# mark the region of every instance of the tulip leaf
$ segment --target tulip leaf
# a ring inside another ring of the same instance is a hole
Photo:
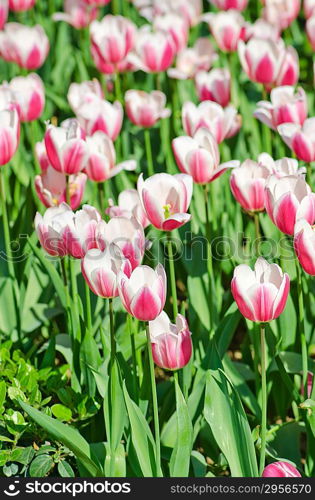
[[[187,405],[180,388],[177,379],[175,379],[176,409],[177,433],[177,440],[171,457],[170,468],[171,477],[188,477],[189,473],[190,457],[192,448],[193,434],[193,429]]]

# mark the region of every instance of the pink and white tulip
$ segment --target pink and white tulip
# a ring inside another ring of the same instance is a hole
[[[209,28],[219,47],[222,51],[229,52],[235,52],[237,49],[239,41],[244,39],[246,31],[246,24],[244,19],[238,11],[232,10],[230,11],[223,11],[216,14],[211,13],[202,15],[202,19],[209,24]]]
[[[128,90],[125,95],[126,113],[131,122],[138,126],[148,128],[153,126],[161,119],[169,117],[171,113],[170,109],[166,108],[166,96],[163,92],[157,91],[148,92],[137,90]]]
[[[20,133],[20,122],[17,110],[15,109],[9,109],[5,110],[0,110],[0,166],[7,164],[11,160],[15,153],[17,149],[19,143]]]
[[[228,69],[215,68],[208,73],[204,71],[197,73],[195,80],[198,97],[200,101],[204,101],[208,100],[213,101],[217,103],[223,107],[225,107],[229,104],[231,96],[231,77],[230,73]]]
[[[304,219],[299,219],[296,223],[294,229],[294,246],[296,254],[301,265],[305,272],[315,277],[315,235],[313,223],[315,222],[315,218],[311,223]]]
[[[281,40],[279,42],[258,38],[251,38],[246,44],[242,41],[239,42],[238,51],[241,64],[243,68],[250,80],[267,85],[272,85],[276,80],[279,74],[285,55],[285,47]]]
[[[36,214],[34,223],[36,232],[39,240],[42,247],[49,255],[62,257],[67,255],[67,250],[64,242],[63,233],[67,225],[72,223],[72,221],[74,214],[70,207],[65,203],[61,203],[61,205],[49,208],[45,211],[43,217],[38,211]]]
[[[279,72],[273,86],[279,87],[280,86],[295,86],[299,79],[299,57],[297,51],[291,46],[285,48],[284,57],[281,64]]]
[[[34,70],[42,66],[49,52],[49,40],[43,28],[39,25],[31,26],[24,25],[17,23],[11,22],[4,25],[4,30],[0,32],[0,54],[6,61],[15,63],[21,67],[30,70]]]
[[[266,21],[272,24],[279,26],[280,29],[283,30],[289,26],[294,20],[298,15],[300,10],[301,4],[301,0],[265,0],[264,2],[263,17]]]
[[[106,214],[111,218],[118,217],[125,217],[130,219],[134,216],[142,226],[145,229],[150,223],[142,206],[140,198],[137,189],[128,189],[121,192],[118,197],[118,205],[114,205],[112,200],[109,200],[109,206],[106,210]]]
[[[25,77],[19,76],[14,78],[10,81],[9,86],[14,96],[15,102],[17,105],[21,122],[28,122],[36,120],[42,115],[45,105],[45,90],[43,82],[39,76],[35,73],[32,73]]]
[[[104,6],[108,4],[111,0],[84,0],[82,1],[88,5]]]
[[[211,4],[217,7],[218,9],[223,10],[236,9],[234,10],[244,11],[247,6],[248,0],[209,0]]]
[[[270,155],[266,153],[261,153],[258,158],[259,163],[267,167],[270,171],[270,172],[274,174],[279,178],[286,176],[295,175],[300,175],[306,173],[306,167],[299,167],[299,163],[296,159],[292,158],[285,157],[277,160],[274,160]]]
[[[51,166],[47,155],[47,151],[45,145],[45,141],[43,140],[41,141],[36,143],[35,146],[35,153],[36,159],[39,165],[42,172],[44,172],[49,168],[47,167]]]
[[[212,134],[206,129],[200,128],[196,133],[193,138],[188,136],[183,136],[175,138],[172,142],[173,150],[176,162],[181,172],[192,176],[194,182],[201,184],[205,184],[213,181],[224,173],[228,169],[238,167],[240,163],[239,161],[230,161],[220,165],[220,155],[218,146]]]
[[[151,321],[157,318],[164,308],[166,297],[167,280],[165,271],[162,265],[159,263],[155,270],[147,266],[142,265],[134,269],[129,279],[122,271],[118,276],[118,289],[120,298],[125,309],[134,317],[141,321]]]
[[[8,0],[0,0],[0,30],[2,30],[4,26],[7,21],[8,15]]]
[[[265,323],[276,319],[283,311],[285,307],[290,287],[290,279],[287,273],[283,273],[280,267],[276,264],[269,264],[264,258],[259,257],[256,262],[253,270],[248,266],[243,264],[238,266],[234,269],[234,273],[231,285],[232,294],[242,315],[249,320],[259,323]]]
[[[247,41],[251,38],[260,39],[265,39],[270,40],[276,42],[280,39],[280,30],[278,26],[269,23],[265,20],[259,17],[253,24],[247,25],[246,30],[246,34],[245,38]]]
[[[187,322],[184,316],[178,314],[176,318],[176,324],[172,324],[167,314],[163,311],[155,320],[149,322],[149,330],[152,348],[152,353],[155,364],[164,369],[169,370],[177,370],[183,368],[190,360],[192,353],[192,348],[191,333]]]
[[[181,174],[172,175],[164,173],[160,173],[152,176],[144,181],[142,173],[139,177],[137,186],[139,195],[148,219],[154,227],[166,231],[171,231],[182,226],[191,219],[191,215],[187,213],[188,208],[192,197],[193,181],[191,175]]]
[[[128,60],[137,68],[145,72],[151,72],[155,73],[164,71],[172,65],[176,51],[175,45],[171,36],[160,31],[151,33],[146,25],[145,27],[140,29],[136,37],[135,51],[128,56]]]
[[[9,9],[16,12],[25,11],[31,9],[35,4],[36,0],[8,0],[9,2]]]
[[[139,0],[132,0],[133,3],[143,17],[152,22],[157,15],[162,15],[172,13],[178,14],[185,18],[189,25],[192,26],[198,24],[202,10],[202,0],[172,0],[171,2],[168,0],[151,0],[147,1]]]
[[[65,174],[59,172],[49,165],[41,174],[36,176],[34,180],[36,192],[40,200],[47,208],[59,205],[63,202],[66,202],[66,178]],[[86,174],[80,172],[79,174],[69,176],[69,181],[70,205],[72,210],[76,210],[80,206],[83,196],[87,178]]]
[[[311,189],[302,175],[296,175],[284,176],[280,178],[276,175],[271,175],[266,183],[265,200],[265,204],[266,210],[269,216],[278,229],[284,233],[290,235],[294,235],[294,227],[297,220],[304,217],[308,222],[312,223],[315,219],[315,194],[311,192]]]
[[[314,10],[314,14],[310,17],[307,19],[306,26],[306,30],[307,36],[313,50],[315,50],[315,12]]]
[[[81,263],[81,270],[85,280],[94,294],[103,298],[112,298],[118,296],[117,277],[119,272],[123,272],[126,276],[130,276],[132,270],[129,261],[125,259],[119,248],[112,244],[103,251],[94,248],[89,250],[85,255]]]
[[[81,126],[89,136],[93,135],[95,131],[103,131],[113,142],[118,136],[122,127],[123,117],[123,108],[119,101],[112,103],[108,101],[96,98],[88,102],[83,103],[79,108],[76,113],[77,118]]]
[[[304,12],[306,19],[310,18],[314,13],[315,15],[315,0],[304,0],[303,4]]]
[[[94,98],[104,99],[103,91],[100,83],[96,78],[91,81],[85,81],[81,83],[71,83],[68,91],[67,98],[70,106],[74,113],[78,113],[77,112],[83,104],[93,101]]]
[[[64,0],[64,12],[56,12],[52,17],[54,21],[63,21],[74,27],[76,29],[81,29],[86,27],[90,25],[90,23],[96,19],[98,11],[96,6],[90,6],[82,0]]]
[[[88,250],[98,247],[96,233],[98,224],[101,219],[99,212],[93,207],[89,205],[83,205],[83,208],[73,213],[71,219],[67,221],[62,233],[63,242],[68,254],[75,258],[82,259]]]
[[[262,477],[301,477],[301,475],[297,469],[291,464],[287,462],[283,461],[279,461],[270,464],[265,467],[262,474]]]
[[[213,63],[217,58],[217,56],[210,41],[207,38],[203,37],[202,38],[198,38],[193,47],[187,48],[184,49],[177,54],[175,67],[167,70],[168,77],[181,80],[194,78],[199,71],[208,71]]]
[[[177,53],[186,47],[188,39],[189,31],[189,26],[186,19],[176,14],[171,13],[163,15],[156,16],[153,24],[155,30],[163,32],[169,35],[172,39],[174,43],[176,53]]]
[[[284,141],[288,146],[296,155],[299,159],[304,161],[308,163],[314,161],[315,161],[315,117],[305,120],[302,126],[297,124],[291,123],[287,123],[283,124],[278,127],[278,131],[280,135]]]

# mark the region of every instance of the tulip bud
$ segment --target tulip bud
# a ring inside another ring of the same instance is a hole
[[[223,107],[225,107],[229,104],[231,95],[231,77],[230,73],[228,69],[215,68],[208,73],[203,71],[198,73],[197,74],[195,79],[198,97],[200,101],[207,101],[205,100],[213,101],[217,103]]]
[[[315,275],[315,236],[313,223],[315,222],[315,218],[310,223],[305,219],[299,219],[296,223],[294,229],[294,248],[299,261],[301,265],[305,272],[313,276]]]
[[[215,52],[211,43],[208,39],[203,37],[204,38],[198,38],[193,47],[185,48],[178,53],[176,59],[176,64],[175,68],[169,68],[167,71],[168,77],[176,79],[185,79],[194,78],[199,71],[208,71],[213,63],[217,58],[217,54]]]
[[[64,0],[64,12],[56,12],[52,17],[54,21],[63,21],[71,25],[76,29],[81,29],[89,26],[91,22],[95,20],[98,14],[97,8],[95,5],[90,7],[84,0]]]
[[[36,232],[42,248],[49,254],[53,256],[58,256],[62,257],[68,254],[63,237],[64,230],[67,224],[71,224],[74,215],[71,209],[66,203],[61,203],[61,205],[56,207],[48,208],[43,216],[37,212],[34,223]]]
[[[285,57],[285,48],[281,39],[277,42],[271,40],[252,38],[246,44],[242,41],[239,42],[238,51],[241,64],[243,68],[250,80],[267,85],[273,84],[276,80]]]
[[[147,25],[139,30],[136,38],[135,51],[129,55],[128,60],[138,68],[146,72],[160,72],[164,71],[172,65],[176,51],[174,43],[171,36],[160,31],[154,32],[149,32]]]
[[[36,120],[42,115],[45,104],[45,92],[44,85],[40,77],[36,73],[32,73],[25,77],[21,76],[13,78],[10,82],[9,86],[14,96],[15,101],[17,104],[21,122],[28,122]]]
[[[0,111],[0,166],[4,165],[10,161],[14,155],[17,149],[19,143],[20,131],[20,125],[18,113],[16,109],[12,109],[10,110],[4,110]]]
[[[265,6],[263,10],[263,18],[271,24],[278,25],[281,30],[283,30],[287,28],[299,14],[301,4],[300,0],[265,0],[264,4]]]
[[[78,113],[77,112],[84,103],[92,102],[95,97],[103,100],[103,91],[100,83],[96,78],[91,81],[86,81],[79,83],[71,83],[68,91],[67,98],[70,106],[74,113]]]
[[[66,201],[66,175],[57,171],[52,167],[49,164],[42,174],[35,176],[35,188],[40,201],[47,207],[52,207],[58,205]],[[81,172],[77,174],[69,176],[69,181],[70,205],[72,210],[76,210],[80,206],[83,196],[87,178],[86,174]]]
[[[163,32],[169,35],[172,39],[174,43],[176,53],[180,51],[186,47],[188,39],[189,31],[189,26],[186,19],[176,14],[170,13],[163,15],[159,16],[155,16],[153,25],[155,30]]]
[[[292,175],[294,176],[304,174],[306,173],[306,167],[299,167],[299,164],[297,160],[293,158],[289,158],[285,157],[278,160],[274,160],[270,155],[266,153],[261,153],[258,158],[259,163],[267,167],[271,173],[275,174],[279,178]]]
[[[37,142],[35,146],[35,155],[40,167],[42,172],[45,172],[49,166],[51,166],[48,158],[44,139],[43,141]]]
[[[35,5],[35,1],[37,0],[8,0],[9,2],[9,9],[13,11],[18,12],[25,11],[30,9]]]
[[[284,141],[288,146],[296,155],[299,159],[304,161],[308,163],[314,161],[315,161],[315,118],[306,119],[302,126],[298,124],[291,123],[287,123],[283,124],[278,127],[278,131],[280,135]]]
[[[96,131],[103,131],[113,142],[118,136],[122,127],[123,117],[123,110],[120,102],[116,101],[113,104],[105,100],[95,98],[88,102],[84,102],[79,108],[76,113],[78,121],[88,136],[92,136]]]
[[[246,24],[241,14],[238,11],[232,10],[230,11],[225,11],[215,14],[211,13],[202,15],[202,19],[209,23],[209,28],[220,49],[226,52],[235,52],[237,49],[239,41],[244,39]]]
[[[284,57],[281,64],[277,77],[274,83],[275,86],[293,86],[297,84],[299,77],[299,57],[297,51],[292,47],[287,47],[284,52]]]
[[[117,217],[123,217],[131,219],[131,218],[135,217],[140,224],[145,228],[150,224],[145,212],[142,207],[141,201],[137,189],[128,189],[121,192],[118,197],[118,205],[114,206],[111,199],[109,202],[109,206],[106,210],[106,214],[108,214],[110,218]]]
[[[149,93],[143,91],[133,90],[128,90],[125,95],[126,112],[131,122],[141,127],[152,127],[158,121],[163,118],[169,117],[171,113],[169,109],[165,107],[166,103],[166,97],[164,93],[159,91],[153,91]]]
[[[89,205],[83,205],[82,209],[75,212],[70,221],[68,221],[63,231],[63,241],[68,254],[75,258],[82,259],[88,250],[98,247],[97,243],[96,234],[97,226],[101,219],[99,212],[93,207]]]
[[[3,30],[0,34],[0,54],[6,61],[15,63],[21,67],[30,70],[34,70],[42,66],[49,52],[49,40],[41,25],[30,26],[24,25],[18,23],[10,22],[5,25]]]
[[[284,461],[280,462],[279,460],[279,462],[275,462],[270,464],[266,466],[262,474],[262,477],[301,477],[301,475],[295,467],[289,463]]]

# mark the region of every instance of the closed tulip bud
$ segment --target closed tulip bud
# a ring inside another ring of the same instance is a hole
[[[72,224],[74,214],[70,207],[65,203],[61,203],[61,205],[50,208],[46,210],[43,216],[37,212],[34,223],[36,232],[42,248],[49,254],[53,256],[58,256],[62,257],[68,254],[64,241],[63,234],[67,224]]]
[[[268,465],[264,468],[262,475],[262,477],[301,477],[301,475],[295,467],[289,463],[284,461],[275,462]]]
[[[7,21],[8,13],[8,0],[0,0],[0,30],[2,30],[4,26]]]
[[[193,47],[185,48],[177,54],[175,68],[169,68],[167,71],[168,76],[175,79],[189,79],[194,78],[199,71],[208,71],[213,63],[217,58],[217,54],[215,52],[211,43],[208,39],[203,37],[198,39],[197,40]]]
[[[118,197],[118,205],[115,206],[111,200],[109,200],[109,206],[106,210],[106,214],[111,218],[116,217],[125,217],[130,219],[134,217],[141,224],[143,228],[146,228],[150,223],[142,206],[140,198],[137,189],[128,189],[121,192]]]
[[[142,265],[135,268],[130,276],[130,278],[121,272],[118,276],[118,289],[121,300],[124,307],[132,316],[141,321],[151,321],[157,318],[162,311],[164,307],[166,299],[166,294],[167,280],[165,271],[162,265],[159,263],[155,270],[147,266]]]
[[[195,80],[198,97],[200,101],[208,100],[213,101],[217,103],[223,107],[225,107],[229,104],[231,95],[231,77],[230,73],[228,69],[215,68],[208,73],[206,72],[201,72],[197,73]]]
[[[307,377],[307,397],[310,398],[311,398],[313,386],[314,375],[313,373],[309,371]],[[304,386],[302,382],[301,389],[301,393],[304,397]]]
[[[91,136],[86,138],[86,141],[88,149],[88,159],[85,167],[85,171],[90,179],[96,182],[102,182],[118,174],[122,169],[133,170],[136,168],[136,163],[134,160],[126,161],[116,165],[116,153],[111,139],[102,131],[97,131]]]
[[[4,110],[0,111],[0,166],[4,165],[10,161],[14,155],[17,149],[19,143],[20,131],[20,123],[18,113],[16,109],[11,109],[9,110]]]
[[[302,88],[298,88],[296,94],[293,86],[283,86],[272,89],[270,96],[270,101],[261,101],[257,103],[257,107],[253,115],[263,123],[274,130],[283,123],[296,123],[302,125],[307,117],[308,109],[307,98],[305,92]]]
[[[304,161],[308,163],[314,161],[315,161],[315,118],[310,118],[304,121],[302,126],[297,124],[291,123],[282,124],[278,127],[278,131],[283,140],[296,155],[299,159]]]
[[[47,128],[44,139],[48,157],[50,164],[58,171],[68,175],[75,174],[82,170],[86,165],[88,154],[87,144],[84,138],[84,133],[76,119],[69,119],[60,127],[49,125]]]
[[[304,12],[306,19],[310,18],[315,12],[315,0],[304,0],[303,4]]]
[[[76,113],[84,103],[92,102],[96,98],[103,99],[103,91],[100,83],[96,78],[91,81],[86,81],[79,83],[71,83],[68,91],[67,98],[70,106],[74,113]]]
[[[315,218],[315,194],[311,192],[309,185],[305,181],[304,176],[296,175],[284,176],[279,179],[276,175],[271,175],[266,183],[265,200],[265,205],[268,215],[279,230],[286,234],[290,235],[294,235],[294,227],[297,220],[304,217],[308,222],[312,223]]]
[[[192,348],[191,333],[187,322],[184,316],[178,314],[176,318],[176,324],[172,324],[167,314],[163,311],[155,320],[149,322],[149,330],[152,348],[152,353],[155,364],[164,369],[169,370],[177,370],[183,368],[190,360],[192,353]]]
[[[79,210],[74,213],[70,221],[67,222],[62,234],[64,244],[68,254],[75,258],[82,259],[88,250],[98,247],[97,242],[96,233],[98,224],[101,219],[99,212],[93,207],[89,205],[83,205],[82,209]]]
[[[211,132],[218,144],[222,142],[225,139],[237,134],[241,126],[241,122],[237,114],[237,110],[233,106],[229,106],[224,109],[218,104],[211,101],[204,101],[197,106],[190,102],[185,102],[182,109],[182,122],[184,130],[188,136],[193,136],[199,128],[206,128]]]
[[[151,72],[155,73],[164,71],[172,65],[176,51],[174,43],[171,36],[160,31],[156,32],[149,32],[147,25],[139,30],[136,38],[135,51],[128,56],[128,60],[137,68],[148,73]]]
[[[269,264],[264,258],[259,257],[256,262],[254,267],[254,271],[248,266],[243,264],[236,267],[231,284],[231,288],[233,296],[242,315],[249,320],[259,323],[264,323],[276,319],[283,311],[285,307],[290,287],[290,280],[288,274],[284,273],[277,264]]]
[[[168,108],[165,107],[166,103],[166,97],[164,93],[159,91],[153,91],[149,93],[143,91],[133,90],[128,90],[125,95],[126,112],[131,122],[140,127],[151,127],[156,124],[159,120],[170,116],[171,112]]]
[[[59,172],[49,165],[42,174],[35,176],[35,188],[40,201],[47,207],[52,207],[58,205],[66,201],[66,178],[65,174]],[[70,201],[71,210],[75,210],[80,206],[83,196],[87,178],[86,174],[81,172],[70,176],[68,181],[69,185]]]
[[[217,7],[218,9],[223,10],[235,9],[236,10],[243,11],[247,6],[248,0],[207,0],[213,5]]]
[[[37,119],[42,115],[45,104],[45,92],[44,85],[40,77],[36,73],[32,73],[25,77],[21,76],[16,77],[11,80],[9,85],[12,92],[19,111],[20,119],[23,122],[29,122]]]
[[[33,27],[12,22],[6,24],[3,31],[0,34],[0,54],[6,61],[15,63],[21,67],[30,70],[34,70],[42,66],[49,52],[49,40],[41,25],[34,25]]]
[[[250,80],[266,85],[270,85],[274,83],[278,76],[285,57],[285,48],[281,39],[277,42],[259,38],[251,38],[246,44],[242,41],[239,42],[238,51],[241,64],[243,68]]]
[[[35,1],[37,0],[8,0],[9,2],[9,6],[10,10],[17,12],[24,11],[31,9],[35,4]]]
[[[290,46],[285,49],[284,53],[284,57],[281,64],[280,69],[274,84],[276,87],[283,86],[294,86],[297,84],[299,77],[299,57],[297,52],[294,48]]]
[[[202,19],[209,24],[209,28],[220,49],[226,52],[232,52],[236,51],[240,40],[243,40],[246,32],[246,24],[241,14],[237,11],[231,10],[233,11],[221,12],[215,14],[211,13],[202,15]]]
[[[118,136],[122,127],[123,117],[123,110],[120,102],[116,101],[113,104],[108,101],[96,98],[88,102],[83,103],[77,111],[77,118],[80,124],[85,131],[87,135],[91,136],[97,131],[103,131],[113,142]]]
[[[163,32],[171,36],[175,46],[175,51],[178,52],[185,48],[187,44],[189,32],[189,26],[186,19],[176,14],[171,13],[159,16],[155,16],[153,25],[155,30]]]
[[[76,29],[81,29],[86,27],[90,25],[90,23],[96,19],[98,11],[96,6],[90,6],[82,0],[64,0],[64,12],[56,12],[52,17],[54,21],[63,21],[71,25]]]
[[[125,259],[119,248],[115,245],[111,244],[103,251],[94,248],[87,252],[81,262],[81,268],[84,278],[92,292],[98,296],[105,298],[112,298],[118,296],[117,277],[119,272],[123,272],[126,276],[130,276],[132,270],[129,261]]]
[[[265,0],[264,5],[263,14],[263,18],[272,24],[278,25],[281,30],[282,30],[288,27],[298,15],[300,10],[301,4],[301,0]]]
[[[206,129],[200,128],[192,138],[188,136],[183,136],[176,138],[172,141],[172,145],[176,162],[180,170],[184,173],[191,175],[194,181],[199,184],[205,184],[213,181],[224,173],[227,169],[239,166],[240,161],[231,161],[220,165],[220,155],[218,146],[212,134]]]
[[[193,181],[191,175],[180,174],[172,175],[164,173],[158,173],[143,181],[143,174],[140,175],[138,181],[138,192],[145,211],[148,218],[152,225],[159,229],[167,231],[171,231],[185,224],[191,219],[191,215],[187,213],[188,208],[192,197]]]
[[[299,219],[296,223],[294,229],[294,246],[296,254],[301,265],[305,272],[313,276],[315,275],[315,237],[314,226],[312,225],[315,221],[315,219],[311,221],[311,223],[304,219]]]

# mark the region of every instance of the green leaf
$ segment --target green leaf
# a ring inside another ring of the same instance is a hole
[[[177,438],[175,447],[172,453],[170,464],[170,469],[171,477],[188,477],[189,472],[190,456],[192,447],[193,435],[193,429],[186,402],[179,386],[177,379],[175,379],[176,409],[177,431]]]
[[[42,454],[42,455],[35,457],[35,458],[32,462],[29,469],[29,473],[31,477],[45,477],[51,469],[52,468],[54,464],[53,460],[51,456],[47,454]]]
[[[126,477],[126,455],[124,447],[121,442],[118,447],[114,453],[114,477]],[[108,443],[106,443],[106,449],[105,472],[105,476],[110,476],[111,464],[111,452],[110,447]]]
[[[67,421],[71,420],[72,416],[72,411],[68,408],[65,406],[61,404],[54,404],[51,408],[51,410],[53,414],[58,420],[63,421]]]
[[[58,463],[58,471],[61,477],[75,477],[75,474],[70,464],[64,460],[63,460]]]
[[[191,460],[194,472],[195,477],[205,477],[207,470],[207,465],[205,457],[199,452],[195,450],[194,449],[191,453]]]
[[[108,383],[106,395],[104,399],[104,414],[106,430],[106,433],[108,437],[108,442],[113,453],[117,449],[121,440],[126,420],[126,410],[123,390],[122,387],[122,381],[117,362],[115,359],[110,376],[108,379]]]
[[[0,382],[0,414],[3,413],[4,409],[4,405],[6,394],[6,384],[4,380],[3,380],[1,381]]]

